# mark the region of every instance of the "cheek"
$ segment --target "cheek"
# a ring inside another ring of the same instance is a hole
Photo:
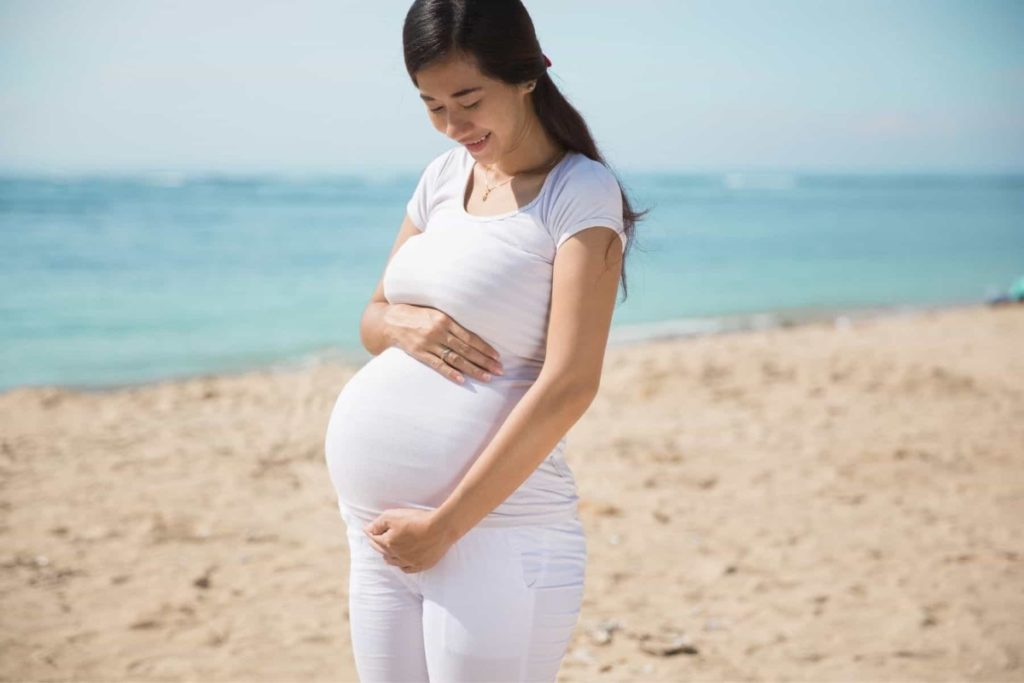
[[[511,109],[507,109],[503,111],[497,112],[489,117],[487,129],[506,136],[516,131],[521,124]]]
[[[487,114],[480,114],[473,117],[470,121],[474,130],[485,131],[500,135],[504,129],[504,125],[500,118]]]

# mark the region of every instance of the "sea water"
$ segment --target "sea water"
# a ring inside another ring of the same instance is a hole
[[[414,172],[387,177],[172,174],[77,176],[3,176],[0,184],[0,390],[25,385],[58,385],[95,388],[270,366],[285,367],[331,357],[359,364],[370,357],[359,343],[359,318],[379,279],[417,178]],[[927,307],[978,302],[1000,293],[1024,272],[1024,176],[982,175],[751,173],[682,174],[618,173],[636,209],[651,208],[638,228],[626,260],[628,298],[618,304],[613,321],[612,343],[667,334],[694,334],[734,327],[771,325],[800,316],[907,307]]]

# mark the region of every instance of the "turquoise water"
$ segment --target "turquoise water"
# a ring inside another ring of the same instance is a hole
[[[411,173],[376,179],[345,176],[248,177],[157,175],[130,177],[0,177],[0,390],[22,385],[61,385],[95,388],[272,365],[299,364],[327,356],[361,362],[370,356],[359,346],[359,317],[380,276],[417,177]],[[812,309],[833,311],[978,302],[1004,291],[1024,270],[1024,176],[737,174],[620,174],[637,208],[652,207],[626,263],[630,297],[616,309],[612,339],[667,329],[706,329],[708,320]]]

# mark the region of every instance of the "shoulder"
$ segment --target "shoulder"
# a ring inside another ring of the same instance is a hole
[[[460,161],[459,154],[462,148],[461,146],[454,146],[429,159],[424,168],[422,175],[432,180],[438,179],[445,174],[450,172]]]
[[[553,192],[555,201],[575,201],[581,199],[588,200],[610,194],[617,195],[621,192],[616,175],[604,164],[574,151],[571,158],[566,161],[554,183]]]
[[[588,227],[607,226],[622,234],[624,230],[622,192],[615,174],[604,164],[578,153],[573,153],[573,157],[565,161],[564,165],[557,168],[558,176],[554,181],[544,220],[557,248],[575,233]]]
[[[434,208],[445,200],[446,196],[454,192],[456,173],[454,169],[459,164],[458,148],[453,147],[430,158],[421,172],[414,191],[406,205],[407,213],[414,225],[423,232],[426,228]]]
[[[573,204],[614,201],[621,197],[621,190],[617,177],[605,164],[579,153],[573,152],[571,157],[558,169],[558,177],[553,178],[552,201],[556,206],[567,202]]]

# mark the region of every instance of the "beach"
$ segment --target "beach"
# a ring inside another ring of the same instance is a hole
[[[585,600],[578,627],[559,675],[559,681],[840,681],[1023,680],[1024,668],[1024,306],[972,306],[616,344],[608,350],[599,395],[570,433],[566,457],[576,477],[589,554]],[[21,387],[0,394],[2,650],[2,680],[205,681],[356,681],[347,625],[348,556],[344,530],[324,463],[323,434],[336,395],[357,368],[328,362],[308,368],[206,376],[100,391]]]

